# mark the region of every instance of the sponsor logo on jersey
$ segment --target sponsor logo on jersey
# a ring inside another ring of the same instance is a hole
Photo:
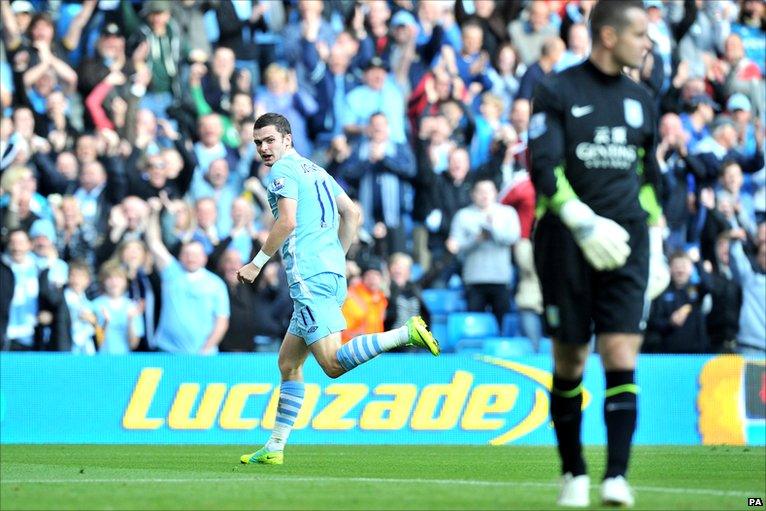
[[[634,128],[640,128],[644,123],[643,109],[641,103],[634,99],[624,99],[624,110],[625,120],[628,125]]]
[[[272,183],[271,187],[272,191],[277,191],[283,188],[284,186],[284,178],[276,178]]]
[[[579,118],[584,116],[590,114],[594,109],[593,105],[579,106],[575,105],[571,107],[571,113],[575,118]]]
[[[577,145],[575,152],[577,157],[582,161],[584,166],[589,169],[610,169],[627,170],[631,168],[637,159],[637,146],[627,144],[627,129],[623,126],[612,127],[600,126],[595,128],[592,142],[583,142]]]

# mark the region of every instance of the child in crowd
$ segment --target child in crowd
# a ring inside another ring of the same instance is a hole
[[[72,345],[72,353],[78,354],[91,355],[95,354],[96,350],[94,342],[94,335],[96,334],[97,318],[93,311],[93,304],[84,293],[91,283],[91,277],[87,264],[80,262],[74,261],[69,265],[68,284],[64,291],[65,300],[70,313]]]
[[[98,319],[98,323],[104,330],[103,340],[99,344],[99,352],[109,354],[125,354],[136,348],[144,331],[139,308],[126,294],[128,280],[126,272],[118,263],[108,262],[102,266],[99,277],[105,293],[93,300],[93,307]]]

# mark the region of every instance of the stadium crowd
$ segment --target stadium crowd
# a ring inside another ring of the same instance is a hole
[[[520,335],[539,340],[543,307],[529,240],[535,217],[535,192],[528,175],[527,134],[534,88],[546,76],[582,62],[589,54],[588,14],[595,1],[453,0],[298,0],[147,0],[1,0],[0,5],[0,179],[3,253],[0,265],[0,338],[3,350],[44,350],[118,354],[135,350],[198,353],[274,350],[293,313],[285,275],[278,259],[270,261],[252,287],[237,282],[236,270],[260,249],[272,221],[264,187],[266,171],[250,138],[255,117],[272,110],[289,118],[296,150],[325,167],[360,205],[365,219],[347,259],[346,337],[400,326],[414,313],[428,318],[424,289],[463,289],[467,311],[491,311],[499,325],[515,313]],[[653,49],[632,77],[651,91],[659,113],[657,156],[662,169],[665,246],[672,273],[671,286],[652,303],[644,351],[670,353],[739,352],[763,356],[766,348],[766,171],[764,167],[766,7],[762,0],[646,0]]]

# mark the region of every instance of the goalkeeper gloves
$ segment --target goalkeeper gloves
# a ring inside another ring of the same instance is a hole
[[[663,250],[663,243],[662,228],[657,226],[649,226],[650,253],[649,268],[649,275],[647,291],[650,300],[654,300],[658,296],[667,288],[670,282],[670,275],[668,265]]]
[[[629,255],[631,250],[628,244],[629,236],[625,229],[612,220],[595,214],[592,209],[578,199],[571,199],[562,206],[559,213],[561,220],[570,230],[588,262],[598,271],[614,270],[624,265]]]

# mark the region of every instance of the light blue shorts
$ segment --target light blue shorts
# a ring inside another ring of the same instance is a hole
[[[344,331],[347,325],[341,309],[347,294],[347,285],[345,277],[334,273],[324,272],[290,286],[290,295],[294,304],[294,309],[288,330],[290,334],[303,338],[306,344],[309,345],[333,333]]]

